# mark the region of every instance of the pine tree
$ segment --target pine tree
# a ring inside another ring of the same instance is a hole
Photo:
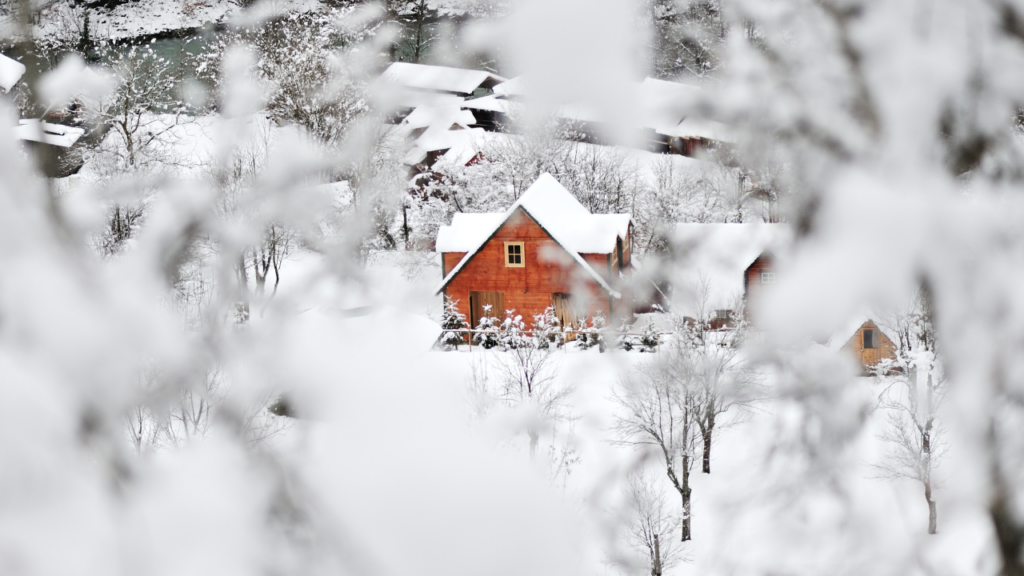
[[[549,349],[552,343],[558,348],[564,345],[564,336],[560,322],[555,314],[553,306],[549,306],[543,313],[534,316],[534,338],[538,349]]]
[[[578,346],[582,349],[588,349],[592,347],[597,346],[602,353],[606,350],[606,345],[604,333],[607,324],[605,318],[600,313],[591,318],[591,325],[581,328],[576,337]]]
[[[659,337],[652,321],[648,321],[640,338],[640,352],[656,352],[659,345]]]
[[[441,324],[443,331],[438,341],[438,347],[444,350],[456,350],[458,345],[466,342],[465,335],[460,332],[469,328],[469,324],[466,320],[466,316],[458,310],[458,300],[452,300],[445,295],[444,311]]]
[[[476,329],[485,333],[477,333],[473,335],[473,342],[481,346],[486,349],[490,349],[500,345],[499,334],[499,320],[490,315],[492,305],[484,305],[484,314],[477,326]]]
[[[521,315],[515,315],[515,310],[507,310],[505,319],[501,324],[499,330],[499,340],[503,349],[508,350],[532,346],[533,344],[526,335],[525,324]]]

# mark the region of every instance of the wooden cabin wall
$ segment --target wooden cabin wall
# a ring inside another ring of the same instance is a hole
[[[762,255],[755,260],[747,269],[745,273],[744,284],[744,298],[749,299],[756,296],[762,288],[761,275],[762,272],[774,272],[773,260],[768,256]]]
[[[853,354],[860,366],[863,374],[869,374],[882,359],[895,359],[896,346],[878,327],[872,320],[864,323],[842,348]],[[878,336],[878,347],[873,349],[864,347],[864,330],[875,330]]]
[[[457,308],[469,318],[469,295],[470,291],[503,292],[506,309],[515,309],[517,314],[522,315],[528,328],[532,328],[534,315],[541,314],[552,302],[552,293],[573,293],[575,298],[583,294],[590,296],[586,312],[591,316],[598,312],[609,318],[609,296],[589,275],[530,218],[522,212],[517,212],[475,256],[449,284],[443,292],[450,298],[458,301]],[[505,241],[524,242],[525,267],[505,267]],[[462,258],[445,255],[446,270],[450,271]],[[602,267],[595,267],[599,274],[608,269],[606,262]],[[549,257],[553,255],[563,254],[565,259]],[[617,307],[626,305],[616,300]],[[504,318],[504,310],[496,315]]]

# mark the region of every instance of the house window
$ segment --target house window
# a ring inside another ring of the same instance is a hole
[[[878,340],[877,331],[870,329],[865,329],[863,332],[863,347],[866,349],[874,349],[878,347]]]
[[[505,242],[505,265],[508,267],[525,267],[524,258],[524,242]]]
[[[775,272],[760,272],[760,279],[762,284],[771,284],[775,282]]]
[[[723,320],[730,320],[732,311],[728,309],[720,309],[715,311],[715,315],[716,319]]]

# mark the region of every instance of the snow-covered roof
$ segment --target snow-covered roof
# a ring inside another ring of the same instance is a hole
[[[475,248],[502,224],[506,217],[506,213],[456,213],[453,217],[451,225],[440,227],[435,245],[435,250],[440,253],[449,252],[469,252]]]
[[[549,174],[545,173],[503,214],[480,214],[464,218],[453,218],[452,225],[439,229],[436,251],[468,252],[445,278],[436,291],[441,291],[483,247],[495,232],[509,220],[517,210],[522,209],[534,220],[604,289],[615,298],[620,297],[594,269],[579,255],[587,253],[608,254],[615,250],[617,238],[627,239],[631,217],[627,214],[592,214]]]
[[[491,111],[509,114],[515,103],[509,100],[493,95],[489,95],[481,97],[465,100],[462,105],[464,108],[471,109]]]
[[[494,94],[505,96],[520,96],[525,94],[525,84],[522,76],[517,76],[495,86],[493,89]]]
[[[370,91],[375,104],[386,111],[422,107],[460,107],[465,97],[452,94],[424,91],[405,87],[379,79],[370,86]]]
[[[470,111],[461,109],[460,105],[445,105],[441,106],[421,106],[416,108],[403,120],[402,124],[414,129],[439,125],[443,125],[446,129],[455,124],[467,127],[475,123],[475,118]]]
[[[422,149],[415,145],[406,152],[401,161],[404,165],[413,166],[422,162],[428,157],[428,151]]]
[[[639,111],[629,122],[637,122],[637,127],[651,129],[663,135],[679,137],[698,137],[734,143],[735,139],[729,125],[701,117],[694,114],[704,96],[702,88],[688,84],[647,78],[641,82],[633,82],[622,88]],[[507,97],[525,95],[526,87],[523,75],[495,86],[494,95],[465,101],[464,107],[508,113],[513,102]],[[610,121],[607,112],[590,99],[563,104],[558,110],[559,116],[577,121],[601,123]]]
[[[0,89],[5,93],[9,92],[17,83],[26,72],[26,68],[24,64],[1,54],[0,55]]]
[[[448,126],[442,125],[434,125],[426,129],[415,141],[416,146],[424,150],[431,151],[446,150],[456,146],[466,145],[475,137],[480,137],[484,129],[476,128],[472,129],[458,128],[453,129]]]
[[[43,122],[38,119],[21,119],[19,125],[15,130],[15,134],[19,139],[38,142],[65,148],[72,146],[85,133],[82,128],[73,127]]]
[[[701,89],[690,85],[647,78],[638,87],[638,98],[640,105],[644,111],[643,127],[651,128],[663,134],[668,134],[663,130],[675,128],[694,107],[701,96]]]
[[[504,82],[506,79],[486,71],[465,69],[401,62],[397,62],[390,65],[385,71],[382,77],[392,83],[414,89],[442,92],[450,92],[468,95],[481,86],[488,87]]]
[[[674,127],[658,129],[657,131],[668,136],[685,137],[695,137],[733,143],[736,141],[732,128],[724,123],[695,117],[686,117]]]
[[[411,148],[403,157],[403,164],[416,165],[426,159],[428,152],[446,151],[442,157],[451,162],[460,162],[463,166],[472,159],[479,151],[476,140],[482,138],[484,130],[470,127],[476,120],[472,113],[457,106],[421,106],[414,109],[403,121],[400,126],[409,134],[416,134]]]
[[[674,280],[677,288],[694,297],[701,284],[707,284],[706,312],[717,309],[730,309],[742,298],[744,291],[744,272],[757,257],[767,251],[777,250],[788,242],[791,232],[788,226],[783,224],[749,223],[687,223],[675,225],[670,243],[680,257]],[[684,297],[685,301],[674,303],[685,314],[695,314],[697,302]]]

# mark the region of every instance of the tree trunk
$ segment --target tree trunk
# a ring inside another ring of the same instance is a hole
[[[684,455],[682,465],[682,497],[683,513],[682,532],[681,539],[683,542],[691,540],[691,490],[689,486],[689,455]]]
[[[422,34],[425,5],[425,0],[421,0],[418,9],[417,27],[413,61],[418,64],[421,56],[421,50]]]
[[[932,498],[932,489],[930,481],[926,481],[924,484],[926,501],[929,509],[929,515],[928,534],[937,534],[937,513],[936,504]]]
[[[654,542],[654,554],[652,572],[652,576],[662,576],[662,567],[660,555],[660,548],[659,537],[656,533],[653,538]]]
[[[711,472],[710,464],[713,429],[715,425],[715,416],[712,410],[710,408],[707,417],[707,423],[702,431],[703,449],[702,472],[708,474]]]

